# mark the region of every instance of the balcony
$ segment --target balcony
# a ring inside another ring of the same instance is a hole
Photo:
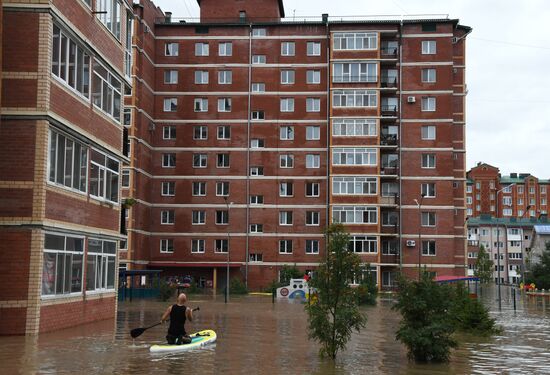
[[[381,87],[384,88],[397,88],[397,84],[398,82],[397,77],[386,77],[382,76],[381,79]]]
[[[381,134],[380,141],[380,145],[385,146],[397,146],[398,144],[398,138],[397,134]]]
[[[378,77],[375,75],[371,76],[371,75],[350,75],[344,74],[346,75],[333,75],[332,78],[332,82],[335,83],[375,83],[378,81]]]
[[[381,178],[397,178],[398,174],[399,174],[399,170],[397,166],[381,166],[380,175],[381,173]]]
[[[383,118],[386,117],[397,117],[398,108],[398,104],[386,104],[382,103],[381,108],[381,115]]]
[[[396,193],[394,194],[385,196],[384,194],[380,199],[380,204],[383,205],[398,205],[399,203],[399,197]]]

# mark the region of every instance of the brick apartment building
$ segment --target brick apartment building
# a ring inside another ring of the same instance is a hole
[[[465,36],[472,30],[451,19],[331,21],[327,14],[318,20],[285,22],[282,0],[230,1],[200,0],[201,20],[176,20],[147,0],[142,0],[133,6],[136,17],[132,98],[126,98],[124,122],[129,134],[130,163],[122,172],[123,195],[136,200],[127,216],[128,237],[121,250],[121,266],[133,269],[162,269],[165,276],[193,275],[201,284],[224,287],[228,264],[231,277],[242,277],[251,289],[260,289],[276,278],[281,265],[295,265],[302,270],[313,270],[325,257],[324,227],[332,221],[343,223],[352,237],[351,248],[370,264],[381,288],[391,288],[397,271],[415,276],[419,262],[438,275],[464,275],[466,262],[465,207]]]
[[[131,21],[133,17],[132,4],[126,0],[10,0],[3,2],[1,122],[0,127],[0,334],[34,334],[100,319],[113,318],[116,311],[117,249],[120,238],[121,204],[119,184],[121,164],[129,160],[123,155],[122,101],[125,90],[131,86],[129,66]]]

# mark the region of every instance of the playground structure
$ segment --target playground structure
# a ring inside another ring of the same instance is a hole
[[[279,287],[276,291],[276,295],[277,299],[284,299],[293,300],[297,299],[302,300],[308,300],[312,291],[305,279],[299,278],[301,279],[291,279],[288,286]]]

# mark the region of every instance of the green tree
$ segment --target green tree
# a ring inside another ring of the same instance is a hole
[[[283,265],[279,271],[279,275],[280,281],[274,280],[265,288],[265,292],[271,292],[276,289],[280,287],[289,285],[291,279],[300,278],[304,277],[304,273],[294,266]]]
[[[408,349],[408,357],[418,362],[443,362],[448,361],[451,348],[456,347],[457,343],[452,336],[455,330],[455,325],[450,313],[453,301],[453,293],[451,287],[435,283],[427,272],[423,272],[419,281],[411,281],[404,278],[400,278],[397,302],[393,308],[401,313],[402,319],[395,338],[402,342]]]
[[[462,283],[457,283],[454,289],[453,300],[450,312],[457,330],[468,333],[484,336],[488,336],[501,332],[500,328],[496,326],[495,319],[490,317],[487,308],[477,299],[471,298],[467,287]]]
[[[356,290],[350,286],[350,281],[361,272],[360,258],[352,252],[348,251],[349,238],[341,224],[332,224],[326,231],[328,245],[326,262],[319,266],[313,278],[309,282],[310,286],[316,290],[317,296],[316,301],[306,305],[309,322],[309,338],[317,341],[321,344],[320,355],[335,359],[337,352],[344,349],[354,330],[358,331],[366,325],[366,316],[360,312]]]
[[[529,284],[534,283],[537,289],[550,289],[550,242],[546,242],[545,249],[540,257],[540,261],[532,266],[531,265],[530,275],[527,281]]]
[[[481,245],[478,252],[478,256],[476,261],[474,275],[479,278],[481,283],[485,284],[491,282],[493,278],[494,262],[490,258],[489,254],[485,250],[484,246]]]
[[[361,305],[376,305],[376,300],[378,292],[378,288],[376,284],[376,281],[374,276],[370,270],[370,266],[368,263],[363,269],[362,273],[362,277],[360,282],[357,288],[358,303]]]

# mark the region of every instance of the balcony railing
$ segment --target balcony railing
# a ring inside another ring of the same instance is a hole
[[[398,142],[398,139],[396,134],[382,134],[380,139],[380,143],[381,145],[390,146],[396,146]]]
[[[397,78],[395,77],[382,77],[381,80],[381,87],[384,88],[396,88],[397,86]]]
[[[362,75],[357,76],[353,75],[333,75],[332,78],[332,82],[335,83],[365,83],[363,82],[372,83],[376,83],[378,79],[378,76]]]
[[[381,55],[384,56],[389,57],[393,57],[397,58],[398,54],[398,48],[396,47],[381,47]]]
[[[390,105],[382,104],[381,107],[381,112],[382,116],[386,116],[395,117],[397,114],[398,105]]]
[[[398,167],[396,166],[381,166],[381,175],[386,176],[397,176],[398,174]]]

